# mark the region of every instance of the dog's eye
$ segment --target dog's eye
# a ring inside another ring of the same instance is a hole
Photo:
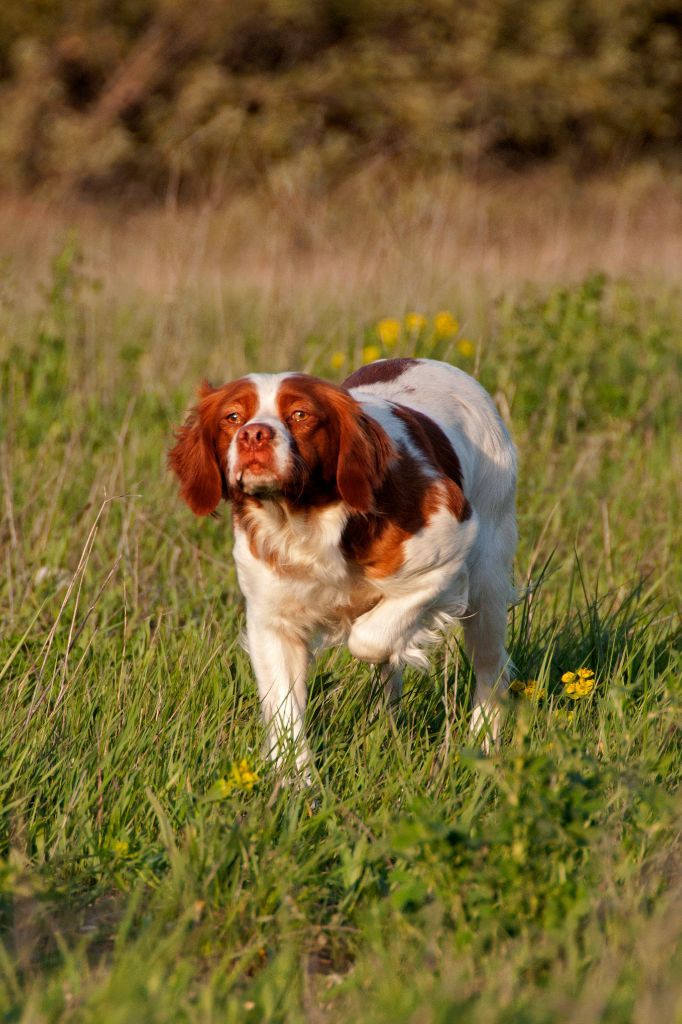
[[[236,424],[241,422],[242,418],[238,412],[230,412],[224,417],[224,421]]]
[[[307,418],[308,414],[306,411],[298,409],[299,410],[294,410],[291,414],[291,419],[297,421],[301,421]]]

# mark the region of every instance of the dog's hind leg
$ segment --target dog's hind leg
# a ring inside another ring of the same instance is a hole
[[[403,686],[403,678],[402,669],[399,663],[390,660],[380,665],[380,678],[382,682],[386,702],[390,709],[394,707],[401,701]]]
[[[465,649],[472,663],[476,677],[476,685],[472,702],[471,731],[474,737],[481,737],[485,748],[496,740],[500,730],[500,712],[498,699],[506,694],[509,684],[509,656],[505,647],[508,605],[513,593],[511,583],[511,562],[516,541],[516,532],[513,517],[509,518],[498,527],[493,536],[482,537],[481,554],[470,577],[469,604],[468,614],[463,623]]]

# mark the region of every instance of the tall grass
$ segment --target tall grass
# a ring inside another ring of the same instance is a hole
[[[593,275],[576,285],[464,297],[431,274],[423,291],[387,306],[387,294],[291,294],[229,282],[217,292],[173,293],[168,302],[111,287],[73,237],[58,249],[33,296],[7,272],[0,347],[2,526],[0,681],[0,1010],[8,1021],[314,1021],[509,1022],[674,1020],[682,1012],[680,848],[679,453],[678,373],[682,309],[674,296]],[[405,313],[405,302],[419,306],[430,324],[418,337],[403,331],[395,352],[435,352],[478,374],[511,424],[521,453],[519,600],[510,617],[511,649],[520,679],[536,679],[545,699],[512,698],[503,745],[488,757],[469,746],[465,720],[471,673],[454,636],[446,637],[428,676],[412,675],[395,719],[383,711],[374,674],[338,650],[321,656],[312,679],[309,723],[317,764],[311,790],[285,787],[260,757],[261,727],[250,665],[238,642],[243,613],[230,556],[229,517],[197,522],[179,503],[165,469],[165,450],[199,379],[288,364],[332,376],[331,355],[359,360],[380,315]],[[560,675],[582,665],[596,673],[594,694],[573,703],[566,695]],[[437,340],[430,325],[439,308],[449,308],[462,321],[458,333]],[[259,777],[254,785],[238,766],[243,759]]]

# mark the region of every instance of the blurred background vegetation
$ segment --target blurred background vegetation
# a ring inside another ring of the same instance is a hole
[[[282,176],[312,193],[325,192],[360,168],[381,160],[420,171],[452,169],[478,176],[555,161],[581,174],[609,165],[618,168],[651,158],[677,170],[682,150],[682,7],[678,0],[514,0],[420,0],[240,0],[4,0],[0,8],[0,188],[63,194],[193,199],[221,197],[232,190]]]

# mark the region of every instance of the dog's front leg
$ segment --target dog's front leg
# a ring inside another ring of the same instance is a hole
[[[293,752],[298,770],[305,773],[312,760],[304,732],[304,717],[307,698],[306,680],[310,656],[306,645],[293,630],[286,630],[284,625],[277,627],[263,620],[247,607],[247,634],[248,648],[257,681],[263,716],[267,732],[267,752],[275,761],[279,767],[283,767],[288,753]]]
[[[361,615],[353,622],[347,640],[348,649],[355,657],[371,663],[380,664],[388,662],[395,667],[399,662],[400,656],[436,599],[450,583],[441,567],[428,574],[424,574],[410,591],[402,584],[400,594],[395,596],[386,595],[371,610]]]

